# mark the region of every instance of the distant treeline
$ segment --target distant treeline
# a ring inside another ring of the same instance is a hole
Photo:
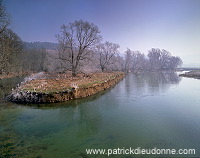
[[[34,49],[38,50],[41,49],[52,50],[56,50],[58,46],[58,43],[45,42],[41,42],[37,41],[38,42],[23,42],[23,45],[24,49],[29,50]]]
[[[60,34],[55,35],[59,43],[41,42],[23,42],[19,36],[10,28],[10,17],[6,11],[1,0],[0,1],[0,70],[0,74],[7,74],[15,72],[21,73],[29,71],[30,72],[37,72],[41,71],[62,73],[67,71],[71,72],[74,77],[79,72],[88,73],[93,72],[116,71],[136,72],[143,71],[152,71],[175,70],[183,63],[179,57],[172,56],[170,52],[156,48],[149,49],[148,56],[138,51],[133,51],[128,49],[123,53],[118,50],[120,46],[118,44],[106,41],[107,42],[102,42],[102,37],[99,28],[95,25],[86,21],[81,20],[61,26]]]
[[[153,49],[149,50],[147,56],[139,51],[131,51],[129,48],[125,53],[125,70],[128,71],[134,72],[143,71],[164,71],[175,70],[180,66],[182,65],[182,59],[181,61],[180,57],[172,56],[170,52],[166,50],[163,49],[161,50],[157,48],[151,48]]]

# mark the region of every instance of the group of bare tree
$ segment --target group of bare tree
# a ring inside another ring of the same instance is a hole
[[[0,74],[19,71],[29,71],[33,72],[44,71],[63,72],[70,71],[74,77],[78,72],[87,72],[85,73],[103,71],[101,72],[110,71],[120,71],[135,72],[147,70],[174,70],[183,63],[180,58],[172,56],[167,50],[151,49],[147,56],[139,51],[134,51],[127,49],[124,56],[119,54],[119,44],[108,42],[102,42],[102,37],[99,28],[95,25],[86,21],[81,20],[61,26],[60,33],[56,35],[58,42],[57,50],[53,50],[37,49],[33,48],[29,49],[23,46],[22,41],[19,36],[10,29],[9,28],[11,18],[6,12],[1,0],[0,1],[0,70]]]
[[[47,60],[46,59],[46,50],[42,48],[34,49],[27,49],[23,48],[23,50],[21,52],[22,55],[20,59],[21,61],[21,70],[24,72],[35,72],[46,71]]]
[[[23,43],[19,36],[15,33],[9,28],[11,21],[11,17],[7,13],[3,4],[2,0],[0,0],[0,74],[6,74],[14,72],[28,72],[49,71],[66,72],[67,70],[71,71],[74,77],[79,72],[91,72],[98,71],[99,69],[103,71],[108,70],[121,70],[120,66],[117,63],[123,59],[118,55],[117,56],[119,45],[114,43],[109,42],[101,43],[102,37],[101,37],[99,28],[95,25],[86,21],[81,20],[61,26],[61,30],[60,34],[56,35],[59,44],[57,50],[58,51],[47,51],[43,49],[28,48],[23,47]]]
[[[59,58],[61,62],[68,63],[69,67],[66,68],[71,71],[72,71],[72,75],[75,76],[77,72],[81,65],[81,61],[88,59],[95,45],[101,40],[101,36],[99,35],[100,31],[99,31],[98,27],[91,23],[90,23],[80,20],[81,21],[76,21],[67,25],[63,25],[61,28],[61,34],[56,36],[58,37],[57,38],[59,43]]]
[[[125,70],[128,71],[134,72],[147,71],[145,70],[152,71],[162,71],[175,70],[180,66],[182,65],[182,60],[178,57],[172,56],[170,52],[163,49],[163,50],[152,48],[153,49],[149,50],[147,57],[146,55],[138,51],[131,51],[129,48],[125,53]]]
[[[10,17],[7,13],[4,6],[3,7],[3,3],[2,0],[0,0],[0,34],[1,34],[5,31],[3,30],[7,30],[6,29],[10,23]]]
[[[148,55],[149,59],[149,63],[151,71],[152,70],[173,70],[177,69],[178,66],[182,65],[182,60],[178,57],[172,56],[170,52],[166,50],[154,49],[154,48],[150,50]]]
[[[21,49],[22,49],[22,42],[19,36],[10,29],[9,26],[11,22],[11,18],[10,17],[7,13],[4,6],[3,5],[2,0],[0,0],[0,74],[9,73],[7,72],[13,71],[17,71],[19,68],[20,62],[19,58]]]
[[[110,70],[133,72],[144,71],[148,70],[152,71],[167,70],[174,70],[183,63],[180,58],[172,56],[169,51],[157,49],[152,48],[149,52],[147,56],[139,51],[132,51],[128,48],[124,57],[119,55],[118,47],[121,47],[117,44],[106,41],[107,42],[102,43],[102,38],[100,34],[100,29],[92,23],[81,20],[70,23],[70,24],[61,26],[61,33],[57,37],[59,45],[58,49],[58,53],[54,59],[57,59],[60,64],[57,68],[62,67],[63,71],[68,70],[72,71],[72,75],[75,76],[77,72],[86,68],[92,67],[92,70],[96,70],[100,69],[102,72]]]
[[[72,75],[75,76],[78,71],[84,67],[87,67],[88,64],[92,66],[98,67],[97,64],[98,62],[99,67],[102,71],[102,72],[109,68],[110,65],[114,64],[114,57],[115,59],[118,52],[119,45],[114,43],[109,42],[101,43],[102,37],[100,34],[100,31],[98,27],[92,23],[87,22],[87,21],[80,20],[69,24],[61,26],[61,33],[55,37],[57,37],[59,43],[57,59],[58,59],[60,64],[61,68],[72,71]]]
[[[107,66],[111,64],[112,60],[112,59],[118,51],[117,48],[118,50],[119,46],[118,44],[111,43],[107,41],[107,42],[100,44],[97,46],[97,53],[99,53],[99,61],[100,67],[102,71],[103,72]]]
[[[44,71],[45,69],[45,56],[46,51],[43,49],[26,49],[20,37],[11,29],[10,28],[11,22],[11,18],[7,12],[6,11],[2,0],[0,0],[0,75],[10,74],[15,73],[21,73],[29,71],[29,72],[33,72]]]

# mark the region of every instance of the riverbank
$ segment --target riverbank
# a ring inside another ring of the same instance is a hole
[[[178,75],[180,76],[187,77],[191,78],[200,79],[200,71],[190,71],[183,74]]]
[[[61,102],[70,100],[80,98],[86,97],[107,89],[113,86],[117,83],[123,78],[125,77],[125,73],[121,72],[113,72],[111,73],[96,73],[90,74],[84,75],[86,74],[80,74],[75,77],[71,77],[70,75],[62,74],[57,74],[51,75],[47,74],[43,75],[40,77],[36,77],[36,79],[33,77],[25,82],[22,82],[22,84],[11,92],[6,98],[6,100],[13,101],[13,102],[32,103],[44,103]]]
[[[28,75],[32,73],[30,72],[21,72],[19,73],[14,73],[4,74],[0,74],[0,79],[12,78],[17,77],[27,76]]]

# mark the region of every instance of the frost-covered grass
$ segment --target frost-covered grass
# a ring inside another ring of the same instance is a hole
[[[45,73],[43,72],[38,72],[40,73],[33,74],[27,77],[25,77],[23,82],[27,82],[32,80],[45,78],[44,74],[45,76]]]
[[[30,76],[26,78],[25,78],[24,82],[17,88],[23,91],[37,92],[46,93],[58,92],[65,91],[69,89],[75,88],[76,89],[80,88],[93,86],[96,85],[101,84],[108,81],[113,79],[117,76],[121,74],[122,74],[122,72],[102,73],[94,73],[86,75],[82,74],[79,74],[75,77],[70,76],[72,75],[64,74],[52,74],[54,75],[48,74],[43,73],[45,72],[41,72]]]

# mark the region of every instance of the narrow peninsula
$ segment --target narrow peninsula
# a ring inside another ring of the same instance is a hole
[[[125,73],[121,72],[103,73],[80,74],[74,77],[70,75],[64,74],[46,74],[42,72],[42,73],[35,74],[26,78],[24,82],[22,82],[19,86],[12,90],[10,94],[6,98],[6,99],[13,102],[28,103],[44,103],[61,102],[84,97],[90,96],[99,92],[107,89],[113,86],[125,77]]]

